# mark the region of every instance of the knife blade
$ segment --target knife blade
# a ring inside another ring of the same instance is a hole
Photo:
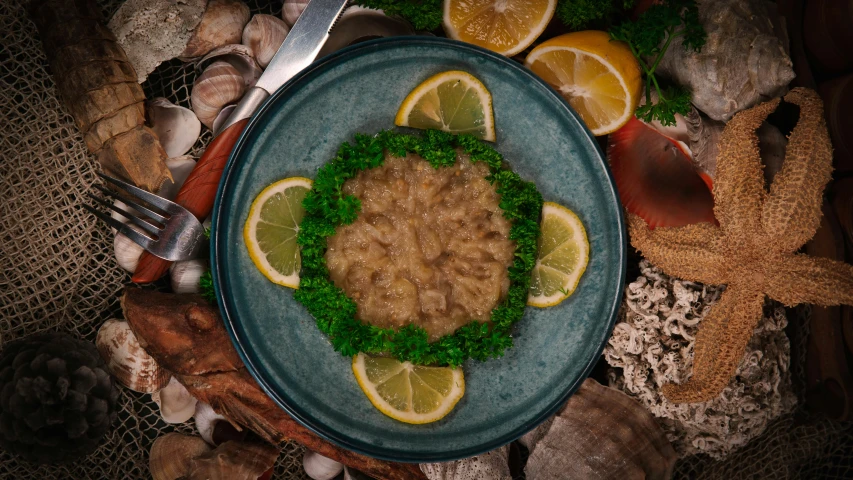
[[[214,203],[214,198],[225,166],[232,150],[249,119],[271,94],[303,69],[312,63],[329,36],[329,32],[347,6],[348,0],[312,0],[306,7],[264,72],[254,86],[249,89],[218,132],[214,132],[214,137],[178,192],[175,201],[203,221],[210,213]],[[141,257],[131,280],[136,283],[147,283],[155,281],[165,274],[172,262],[161,259],[146,251]]]

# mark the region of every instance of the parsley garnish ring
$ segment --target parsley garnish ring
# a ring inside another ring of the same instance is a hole
[[[372,136],[356,134],[353,144],[343,142],[334,159],[319,169],[312,188],[303,201],[306,213],[301,223],[297,241],[301,248],[300,285],[293,295],[315,318],[318,328],[329,337],[334,349],[346,357],[362,352],[370,354],[389,353],[399,360],[424,365],[459,365],[469,358],[481,361],[500,356],[513,344],[511,327],[522,318],[527,300],[531,273],[536,261],[540,218],[543,200],[535,185],[523,179],[506,166],[500,153],[470,134],[455,135],[435,130],[426,131],[422,136],[406,134],[387,130]],[[362,207],[358,198],[342,192],[343,183],[361,171],[374,168],[383,164],[386,151],[400,157],[410,153],[419,155],[436,168],[455,165],[458,148],[468,154],[473,162],[485,162],[491,170],[487,180],[495,185],[501,200],[499,206],[512,225],[509,236],[517,244],[512,265],[508,269],[510,287],[504,300],[491,311],[491,324],[473,321],[432,343],[428,342],[427,332],[421,327],[409,325],[397,330],[370,325],[355,318],[357,304],[330,280],[324,256],[328,237],[335,234],[336,226],[353,223]]]

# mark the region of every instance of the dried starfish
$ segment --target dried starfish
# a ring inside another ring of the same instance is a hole
[[[727,285],[725,292],[701,323],[695,343],[693,375],[683,385],[663,385],[663,394],[674,403],[704,402],[715,398],[729,382],[760,319],[765,295],[788,306],[804,303],[823,305],[853,304],[853,266],[841,262],[794,253],[813,237],[820,223],[822,192],[831,175],[832,150],[824,119],[822,102],[813,90],[795,88],[784,99],[800,107],[800,118],[790,137],[782,170],[777,174],[768,192],[765,188],[756,130],[780,102],[778,98],[737,114],[726,126],[721,138],[717,162],[717,176],[713,191],[715,199],[714,213],[720,224],[700,223],[679,227],[650,229],[639,216],[628,215],[632,245],[648,259],[669,274],[689,281]]]

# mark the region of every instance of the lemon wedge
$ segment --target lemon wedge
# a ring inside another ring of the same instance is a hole
[[[577,215],[567,208],[552,202],[545,202],[543,206],[537,261],[533,269],[527,305],[538,307],[550,307],[562,302],[574,292],[588,263],[589,255],[589,245],[584,227]]]
[[[301,203],[312,186],[311,180],[303,177],[292,177],[275,182],[264,189],[255,199],[250,208],[249,214],[244,226],[244,239],[250,257],[258,269],[271,281],[277,284],[298,289],[301,260],[299,249],[296,240],[300,223],[305,213]]]
[[[557,0],[445,0],[443,10],[443,26],[447,35],[451,38],[480,46],[507,56],[515,55],[529,46],[544,31],[555,12]]]
[[[413,424],[422,424],[434,422],[446,416],[463,396],[465,388],[464,377],[461,368],[417,366],[409,362],[401,362],[392,358],[368,356],[362,352],[353,357],[352,368],[357,382],[372,404],[385,415],[403,422]]]
[[[432,76],[413,89],[403,101],[396,115],[395,125],[423,129],[435,129],[456,134],[461,133],[468,133],[487,141],[495,141],[494,120],[491,94],[477,78],[464,71],[447,71]]]
[[[632,118],[639,102],[642,87],[640,66],[627,44],[612,40],[607,32],[599,31],[582,31],[562,35],[544,42],[531,51],[524,62],[526,66],[548,83],[562,95],[580,116],[594,135],[604,135],[619,129]]]

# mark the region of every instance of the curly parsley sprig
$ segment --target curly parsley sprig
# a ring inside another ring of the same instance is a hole
[[[399,15],[407,19],[416,29],[430,31],[437,29],[441,24],[443,16],[442,5],[442,0],[356,0],[356,4],[364,7],[383,10],[388,15]]]
[[[655,75],[655,71],[674,38],[683,37],[682,44],[685,49],[691,49],[698,52],[705,45],[706,33],[699,20],[697,3],[693,0],[665,0],[660,4],[651,5],[635,22],[626,21],[610,30],[612,39],[626,42],[637,59],[645,75],[645,103],[637,107],[636,116],[645,121],[659,120],[663,125],[675,125],[675,113],[686,115],[690,110],[690,92],[684,87],[661,88]],[[651,90],[653,86],[658,95],[658,102],[654,105],[651,100]],[[650,63],[645,59],[651,59]]]
[[[470,358],[482,361],[503,355],[504,350],[512,346],[511,327],[522,317],[526,304],[531,272],[536,260],[542,197],[533,183],[525,181],[505,166],[501,155],[491,147],[470,135],[455,135],[432,130],[420,136],[384,131],[374,136],[356,135],[353,144],[344,143],[333,160],[320,169],[303,203],[306,213],[302,221],[297,241],[301,248],[302,264],[299,287],[293,297],[305,306],[314,317],[320,330],[328,336],[335,350],[348,357],[363,352],[372,354],[389,353],[400,360],[421,364],[457,366]],[[472,322],[430,344],[424,328],[409,325],[399,330],[378,327],[356,320],[356,303],[331,282],[324,257],[327,237],[333,235],[337,226],[353,222],[360,210],[359,199],[343,193],[342,188],[345,181],[363,170],[381,166],[385,151],[397,156],[413,153],[421,156],[435,168],[454,165],[457,157],[457,148],[470,155],[471,160],[487,163],[490,170],[489,181],[495,184],[504,216],[512,223],[509,238],[516,241],[515,259],[508,270],[510,285],[506,298],[491,313],[491,323]]]

